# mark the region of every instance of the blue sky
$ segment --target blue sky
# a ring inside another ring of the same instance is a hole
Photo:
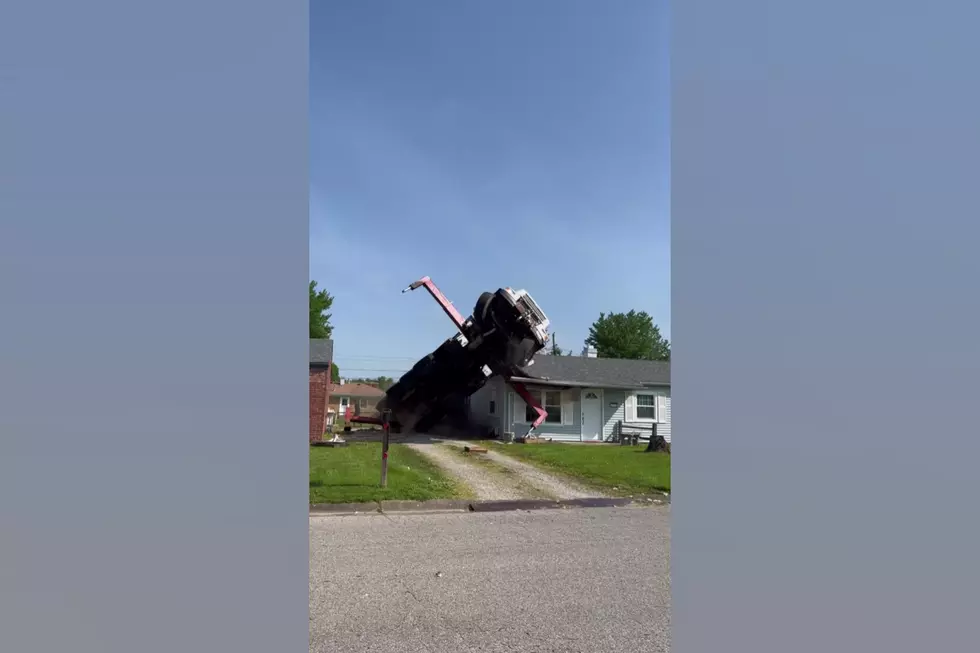
[[[504,286],[527,288],[550,318],[559,344],[578,353],[599,312],[646,310],[670,337],[669,55],[667,2],[645,0],[594,3],[590,0],[311,2],[310,135],[310,274],[335,296],[333,317],[336,360],[345,376],[397,375],[454,333],[453,326],[424,291],[403,295],[399,291],[420,276],[429,275],[467,316],[480,292]]]

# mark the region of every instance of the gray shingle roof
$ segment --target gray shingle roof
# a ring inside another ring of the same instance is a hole
[[[534,364],[524,368],[524,373],[527,377],[559,382],[594,385],[600,387],[642,387],[650,385],[670,385],[670,362],[595,358],[577,356],[561,356],[539,355],[534,357]]]
[[[355,382],[353,383],[338,384],[332,383],[329,386],[329,392],[330,396],[346,396],[361,398],[379,398],[385,396],[385,392],[376,387],[362,383]]]
[[[310,366],[325,365],[332,362],[333,352],[333,343],[331,339],[310,339],[309,360]]]

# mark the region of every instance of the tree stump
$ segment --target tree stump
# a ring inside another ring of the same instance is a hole
[[[667,442],[663,436],[653,435],[649,441],[645,452],[659,452],[670,453],[670,443]]]
[[[645,452],[661,452],[670,453],[670,445],[663,436],[658,435],[658,424],[654,423],[652,426],[652,432]]]

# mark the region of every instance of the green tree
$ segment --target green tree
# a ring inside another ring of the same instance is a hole
[[[309,302],[310,318],[310,338],[330,338],[332,335],[332,325],[330,324],[331,314],[327,312],[332,306],[334,298],[325,290],[317,290],[317,281],[310,281],[309,286],[309,290],[310,298]]]
[[[571,351],[567,351],[557,345],[557,334],[553,333],[551,336],[551,347],[543,349],[542,353],[555,356],[564,356],[571,355]]]
[[[363,377],[353,378],[349,379],[349,382],[354,383],[361,383],[376,386],[384,392],[394,384],[394,379],[387,376],[378,376],[380,377],[369,378]]]
[[[336,363],[331,362],[331,382],[337,385],[340,381],[340,376],[339,369]]]
[[[585,344],[596,348],[598,357],[607,358],[657,360],[670,361],[670,344],[661,334],[659,328],[648,313],[631,310],[627,313],[600,313],[599,319],[591,326]]]

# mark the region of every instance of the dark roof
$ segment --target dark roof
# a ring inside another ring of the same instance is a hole
[[[309,362],[310,366],[326,365],[332,362],[333,352],[333,343],[331,339],[310,339]]]
[[[385,392],[379,388],[368,384],[363,383],[353,382],[354,383],[337,384],[331,383],[328,390],[331,397],[336,395],[362,398],[378,398],[385,396]]]
[[[536,355],[532,364],[522,370],[528,378],[547,380],[556,383],[566,382],[579,385],[593,385],[599,387],[626,387],[635,388],[658,385],[670,385],[670,363],[662,361],[628,360],[620,359],[593,358],[581,356],[566,356]]]

